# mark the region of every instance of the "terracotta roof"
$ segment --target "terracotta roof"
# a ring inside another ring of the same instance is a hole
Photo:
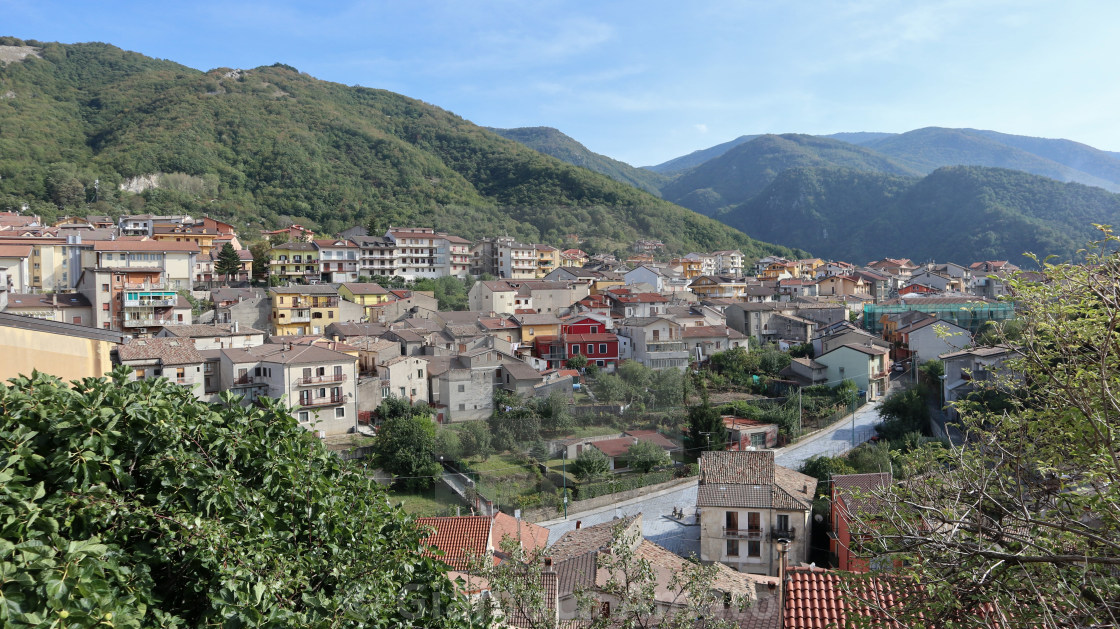
[[[312,242],[319,248],[358,248],[358,245],[346,239],[340,239],[314,239]]]
[[[437,558],[453,568],[461,570],[468,568],[470,555],[481,556],[492,550],[490,539],[493,520],[486,516],[455,516],[453,517],[422,517],[417,519],[419,526],[435,528],[434,532],[423,540],[425,544],[440,552],[428,551],[425,555]]]
[[[388,293],[389,292],[377,283],[344,283],[340,285],[355,294],[375,294],[379,295]]]
[[[232,324],[186,324],[165,327],[164,331],[170,336],[185,338],[195,338],[218,337],[240,335],[265,334],[265,331],[246,326],[240,326],[237,332],[233,331]]]
[[[857,621],[849,615],[865,619],[860,626],[870,626],[894,629],[904,629],[905,625],[891,618],[890,611],[901,607],[905,593],[888,579],[856,576],[817,568],[789,568],[785,597],[785,627],[789,629],[819,629],[848,626]]]
[[[241,349],[226,349],[222,350],[231,361],[237,363],[244,363],[261,361],[285,364],[303,364],[332,363],[344,362],[353,364],[357,359],[348,354],[313,345],[292,345],[290,350],[287,344],[267,343],[260,346]]]
[[[46,307],[53,308],[90,307],[90,303],[84,295],[79,293],[59,293],[55,295],[8,293],[8,308],[34,307],[41,308]]]
[[[30,256],[33,248],[31,245],[0,245],[0,257],[6,258],[13,257],[25,258]]]
[[[337,285],[331,284],[310,284],[308,285],[292,285],[285,287],[274,287],[270,289],[270,293],[277,295],[299,294],[302,295],[324,295],[337,296]]]
[[[882,355],[889,354],[889,350],[885,348],[875,345],[868,346],[867,344],[849,343],[841,346],[870,355]]]
[[[591,551],[595,551],[609,546],[613,538],[613,527],[621,524],[624,527],[630,527],[641,515],[636,514],[625,518],[611,520],[595,525],[573,530],[566,533],[549,548],[548,552],[555,562],[564,561]]]
[[[164,365],[180,365],[206,362],[204,358],[195,348],[193,341],[170,338],[148,338],[146,339],[131,339],[126,343],[117,348],[118,356],[122,362],[129,361],[158,360]]]
[[[630,430],[624,432],[624,435],[635,437],[643,441],[650,441],[670,451],[680,449],[679,445],[655,430]]]
[[[728,328],[725,326],[688,326],[683,329],[682,334],[683,338],[693,338],[728,337]]]
[[[508,536],[518,541],[527,554],[537,549],[542,549],[547,545],[549,530],[542,526],[523,520],[519,520],[507,514],[500,512],[493,517],[491,533],[493,546],[496,550],[501,548],[501,541]]]

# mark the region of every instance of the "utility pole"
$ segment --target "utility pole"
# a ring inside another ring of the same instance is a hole
[[[803,428],[802,424],[803,418],[802,395],[802,391],[803,387],[799,387],[799,395],[798,399],[799,403],[799,416],[798,433],[797,435],[800,440]]]
[[[562,497],[563,503],[564,519],[567,520],[567,510],[568,496],[566,488],[566,468],[567,448],[566,444],[563,451],[562,476],[563,474],[563,490]]]

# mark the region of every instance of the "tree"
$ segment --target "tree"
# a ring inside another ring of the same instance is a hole
[[[1088,246],[1079,264],[1040,263],[1041,281],[1021,276],[1008,282],[1024,324],[1010,360],[989,379],[972,381],[974,387],[993,387],[1007,394],[1007,404],[997,411],[975,402],[957,403],[967,443],[958,448],[919,447],[904,458],[915,474],[880,495],[882,507],[859,522],[856,530],[872,534],[869,549],[897,562],[901,574],[922,583],[921,595],[909,600],[904,625],[921,613],[947,627],[975,625],[982,609],[991,617],[1010,619],[1008,624],[1052,627],[1116,625],[1120,612],[1120,403],[1120,303],[1115,294],[1120,281],[1120,242],[1107,227],[1103,239]]]
[[[436,434],[434,444],[434,454],[443,460],[448,461],[459,461],[463,456],[463,450],[461,439],[456,431],[448,429],[440,429]]]
[[[541,420],[534,404],[525,402],[518,394],[497,388],[494,392],[494,407],[488,422],[495,446],[500,450],[508,450],[524,444],[530,444],[540,438]]]
[[[361,470],[336,458],[276,400],[261,397],[254,406],[241,406],[239,397],[223,392],[221,404],[200,403],[189,389],[162,379],[129,382],[129,371],[119,367],[109,379],[86,378],[72,387],[42,373],[14,379],[0,390],[0,553],[3,557],[1,626],[70,627],[330,626],[466,627],[464,611],[437,561],[419,554],[422,532],[411,517],[386,503],[384,491]]]
[[[690,458],[699,458],[701,452],[706,450],[717,451],[727,449],[727,432],[720,414],[709,402],[706,392],[703,393],[702,403],[688,408],[688,432],[685,436],[685,450]]]
[[[492,454],[491,434],[486,422],[475,421],[466,423],[460,432],[463,456],[467,458],[478,457],[485,460]]]
[[[426,410],[418,411],[411,408],[406,412],[401,412],[400,405],[409,406],[406,399],[390,397],[383,402],[377,413],[383,418],[379,428],[374,448],[376,460],[384,470],[399,477],[396,482],[410,490],[429,489],[440,475],[441,468],[435,459],[436,455],[435,424]]]
[[[249,243],[248,248],[253,257],[253,278],[259,280],[266,278],[268,273],[270,258],[268,253],[272,247],[268,242],[262,240]]]
[[[639,441],[630,446],[627,451],[628,468],[641,473],[647,473],[670,462],[670,456],[661,446],[649,441]]]
[[[594,447],[588,447],[583,450],[570,465],[571,473],[578,479],[582,481],[587,481],[605,477],[610,471],[610,461],[606,455]]]
[[[225,275],[228,283],[230,277],[238,274],[241,267],[241,262],[237,251],[230,242],[224,244],[219,253],[219,257],[215,263],[215,273]]]
[[[571,369],[582,370],[587,366],[588,360],[586,356],[582,354],[577,354],[569,357],[566,361],[566,366]]]
[[[569,408],[569,398],[559,391],[554,391],[546,398],[537,399],[538,414],[541,418],[541,428],[552,433],[562,433],[570,429],[575,421]]]

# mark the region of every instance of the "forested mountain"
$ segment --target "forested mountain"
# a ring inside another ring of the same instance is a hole
[[[959,166],[941,168],[921,179],[842,169],[793,168],[780,174],[763,192],[722,216],[729,225],[746,227],[760,239],[806,248],[818,256],[862,263],[885,256],[900,256],[922,261],[933,259],[963,262],[988,259],[1006,259],[1022,266],[1031,266],[1023,252],[1067,258],[1095,235],[1092,223],[1120,224],[1120,195],[1080,184],[1059,182],[1048,178],[1007,169]]]
[[[631,185],[660,197],[659,186],[667,182],[667,177],[645,169],[636,168],[625,163],[591,151],[581,144],[558,130],[550,127],[529,127],[502,129],[488,127],[487,129],[508,139],[516,141],[542,153],[550,155],[570,164],[580,166],[607,176],[617,181]]]
[[[724,153],[680,175],[662,188],[662,197],[706,215],[716,215],[723,209],[741,203],[759,193],[782,172],[791,168],[809,168],[838,167],[897,175],[916,175],[916,172],[883,155],[846,142],[807,135],[788,134],[784,135],[763,135],[734,147]]]
[[[97,43],[66,45],[4,38],[0,85],[0,210],[27,204],[48,218],[59,213],[190,212],[227,218],[244,227],[275,226],[296,220],[327,234],[368,220],[439,227],[471,238],[503,232],[527,240],[559,243],[568,234],[577,234],[596,249],[613,250],[641,237],[659,238],[675,251],[738,247],[751,256],[780,251],[718,223],[599,174],[573,166],[503,138],[435,106],[386,91],[323,82],[282,64],[250,70],[217,69],[204,72]],[[120,190],[121,183],[141,191],[144,176],[165,172],[159,187],[135,193]]]
[[[688,154],[657,165],[643,167],[647,169],[658,173],[669,175],[686,171],[710,160],[718,157],[735,147],[759,137],[759,135],[744,135],[727,142],[704,149],[698,150]]]
[[[1104,152],[1076,142],[1019,136],[968,129],[950,129],[931,127],[892,136],[866,143],[864,146],[889,156],[920,172],[927,173],[937,168],[953,165],[973,165],[1015,169],[1063,181],[1072,181],[1101,187],[1115,192],[1120,191],[1120,161]]]

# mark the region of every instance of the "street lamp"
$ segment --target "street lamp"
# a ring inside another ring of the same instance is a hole
[[[567,520],[567,510],[568,496],[566,488],[566,469],[567,447],[565,444],[562,456],[562,464],[563,490],[562,495],[563,503],[564,519]]]

